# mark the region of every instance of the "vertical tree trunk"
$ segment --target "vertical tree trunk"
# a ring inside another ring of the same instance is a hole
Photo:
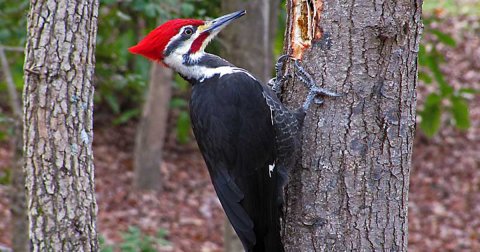
[[[350,1],[311,1],[287,0],[288,24],[285,43],[287,52],[300,58],[303,53],[302,65],[311,73],[319,85],[345,95],[337,98],[327,98],[322,106],[314,106],[307,112],[303,132],[303,143],[301,159],[291,172],[287,190],[283,236],[286,251],[407,251],[407,212],[409,177],[415,122],[417,67],[417,56],[421,26],[421,0],[375,1],[360,0]],[[290,106],[298,106],[303,102],[306,90],[298,80],[293,80],[284,88],[283,99]],[[310,41],[312,46],[305,50]]]
[[[222,13],[228,13],[243,9],[247,10],[248,16],[235,22],[235,29],[226,29],[220,33],[220,37],[225,41],[222,56],[233,64],[248,70],[261,80],[265,82],[270,79],[273,67],[273,45],[277,24],[277,18],[280,0],[258,0],[246,1],[222,0]],[[227,218],[224,225],[225,229],[224,235],[225,247],[225,252],[238,252],[243,251],[243,247],[240,241],[236,235]]]
[[[171,82],[173,74],[172,70],[157,64],[152,64],[148,91],[142,114],[142,118],[137,130],[134,155],[135,161],[135,179],[134,183],[136,188],[142,190],[161,190],[161,177],[160,168],[162,157],[162,151],[166,134],[170,97],[171,99]]]
[[[45,0],[47,1],[32,1],[28,19],[28,29],[25,65],[24,110],[24,148],[30,239],[33,251],[98,251],[96,224],[97,205],[95,200],[92,144],[93,136],[92,114],[93,110],[93,78],[95,62],[94,57],[98,10],[98,0],[79,1]]]

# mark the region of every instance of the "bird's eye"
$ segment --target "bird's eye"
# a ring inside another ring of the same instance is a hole
[[[191,28],[186,28],[183,33],[186,35],[192,35],[193,33],[193,29]]]

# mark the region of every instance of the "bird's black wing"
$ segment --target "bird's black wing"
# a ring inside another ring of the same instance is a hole
[[[266,236],[271,209],[272,195],[274,186],[273,181],[269,174],[269,165],[273,164],[275,139],[270,110],[266,103],[261,84],[246,73],[239,72],[222,76],[216,76],[194,85],[190,104],[192,124],[197,141],[208,167],[213,184],[222,205],[229,219],[240,238],[245,248],[251,248],[257,243],[264,243],[258,237]]]

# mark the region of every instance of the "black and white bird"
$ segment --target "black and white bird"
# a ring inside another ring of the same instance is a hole
[[[281,76],[283,63],[290,58],[283,55],[277,63],[277,77],[271,80],[272,87],[263,84],[247,71],[237,67],[217,56],[204,52],[205,47],[222,29],[234,20],[244,15],[246,11],[238,11],[210,21],[191,19],[177,19],[168,21],[155,29],[136,45],[130,48],[130,52],[141,55],[154,61],[163,63],[177,72],[192,85],[192,93],[190,103],[190,112],[193,130],[198,144],[206,163],[216,192],[225,212],[241,241],[246,251],[262,252],[284,251],[280,235],[280,220],[283,201],[283,188],[287,182],[287,171],[292,165],[294,153],[299,147],[300,138],[299,133],[305,113],[311,103],[322,103],[320,96],[337,96],[336,94],[316,86],[310,75],[295,62],[297,76],[310,90],[303,106],[296,110],[287,109],[276,96],[286,78]]]

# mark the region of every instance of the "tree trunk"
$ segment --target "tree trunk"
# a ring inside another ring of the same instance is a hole
[[[96,224],[97,205],[95,199],[92,143],[93,137],[93,85],[95,41],[97,28],[98,0],[73,1],[47,0],[45,1],[32,1],[28,19],[28,29],[25,65],[24,110],[24,148],[30,241],[32,246],[32,251],[98,251]]]
[[[161,190],[161,177],[160,168],[162,157],[162,151],[166,134],[169,108],[169,104],[171,96],[171,82],[173,73],[170,69],[156,64],[152,64],[149,84],[149,88],[142,114],[142,119],[137,129],[137,133],[135,145],[135,179],[134,183],[136,188],[142,190]]]
[[[248,70],[261,80],[266,82],[272,77],[273,61],[273,47],[277,24],[277,18],[280,0],[258,0],[246,1],[222,0],[222,13],[228,13],[243,9],[247,10],[247,16],[235,22],[235,28],[228,28],[221,32],[220,36],[224,42],[222,52],[222,56],[233,64]],[[243,247],[240,241],[236,235],[228,220],[225,218],[224,232],[225,252],[238,252],[243,251]]]
[[[417,68],[417,56],[421,26],[421,1],[415,0],[382,1],[378,2],[365,0],[347,1],[311,1],[287,0],[288,19],[285,44],[287,52],[299,58],[303,55],[302,64],[308,72],[312,74],[318,85],[345,95],[337,98],[326,98],[323,106],[313,105],[308,112],[304,123],[302,153],[297,165],[291,170],[289,186],[286,190],[286,200],[283,236],[286,251],[407,251],[407,210],[409,178],[415,123]],[[284,87],[283,99],[289,106],[296,107],[303,102],[306,92],[300,81],[294,79]],[[288,72],[293,68],[289,64]]]

